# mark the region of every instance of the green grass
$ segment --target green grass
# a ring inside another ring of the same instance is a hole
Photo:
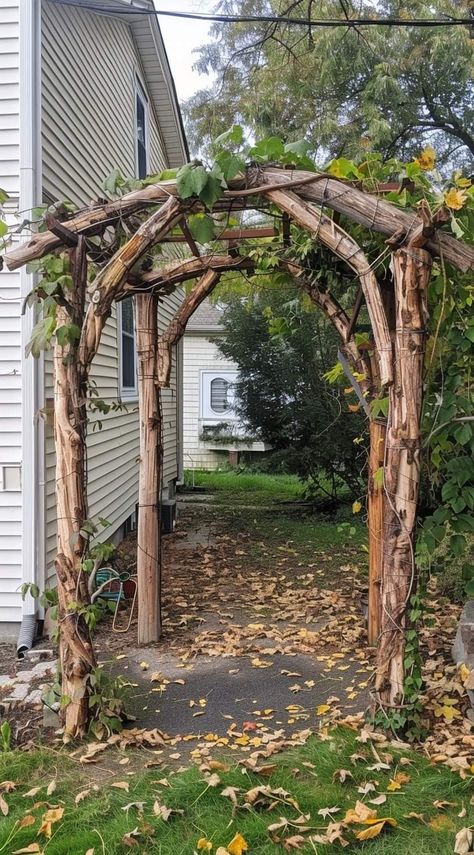
[[[234,503],[255,505],[264,504],[270,504],[276,501],[302,500],[305,486],[297,476],[289,475],[274,475],[242,471],[238,469],[227,469],[214,471],[198,470],[185,472],[185,480],[188,485],[192,484],[194,475],[194,484],[216,494],[216,500],[220,502],[227,502],[231,500]]]
[[[123,835],[137,827],[145,829],[137,851],[153,855],[192,855],[198,839],[204,836],[213,842],[213,851],[228,844],[238,830],[248,842],[248,855],[284,855],[286,849],[270,840],[267,827],[281,816],[294,819],[299,815],[296,809],[280,804],[273,810],[238,810],[233,817],[231,801],[220,794],[229,785],[241,788],[240,803],[245,791],[260,784],[287,790],[297,801],[303,813],[310,813],[310,825],[324,827],[329,822],[317,814],[319,809],[338,805],[341,809],[334,819],[343,818],[347,809],[354,806],[357,798],[367,802],[374,794],[363,797],[356,788],[369,780],[377,781],[377,793],[386,792],[387,784],[399,767],[412,778],[397,792],[387,794],[387,803],[377,808],[379,817],[390,816],[397,820],[397,827],[388,829],[373,841],[363,842],[355,840],[351,825],[345,835],[351,844],[343,850],[337,845],[305,844],[300,851],[305,854],[334,855],[341,852],[386,855],[452,855],[456,831],[474,823],[474,811],[470,803],[473,781],[463,781],[446,767],[433,767],[421,756],[390,749],[393,759],[390,772],[369,770],[375,759],[369,746],[357,743],[353,732],[339,730],[327,741],[312,739],[302,746],[271,760],[277,767],[270,777],[260,778],[237,767],[219,773],[221,780],[217,787],[208,787],[197,767],[168,776],[169,788],[159,783],[166,773],[160,770],[127,776],[127,766],[119,767],[112,762],[112,754],[102,757],[103,766],[121,770],[106,779],[97,777],[98,789],[75,806],[74,797],[93,783],[97,773],[94,767],[84,767],[68,758],[67,754],[44,749],[0,755],[0,780],[15,780],[16,790],[6,795],[11,813],[0,822],[0,853],[7,855],[37,840],[41,841],[46,855],[82,855],[92,848],[96,855],[124,855],[131,850],[121,842]],[[45,801],[64,807],[63,819],[53,826],[53,835],[49,843],[37,835],[40,817],[47,808]],[[153,805],[156,798],[168,807],[184,811],[183,815],[174,815],[165,823],[153,814]],[[432,803],[436,798],[456,803],[443,812],[446,825],[437,831],[428,823],[442,814]],[[20,830],[13,840],[6,844],[15,822],[30,812],[36,819],[35,824]],[[351,770],[353,778],[342,784],[333,775],[342,768]],[[57,788],[52,796],[46,797],[45,788],[57,774]],[[129,781],[129,792],[115,789],[109,785],[114,781]],[[144,802],[143,821],[135,807],[123,808],[133,802]],[[397,766],[399,756],[408,756],[415,761],[409,766]],[[37,795],[25,798],[24,794],[35,785],[43,788]],[[363,753],[367,760],[352,763],[350,757],[354,752]],[[426,822],[404,816],[410,812],[422,814]],[[133,757],[134,765],[148,756],[143,753]],[[456,815],[466,806],[467,814],[463,819]]]

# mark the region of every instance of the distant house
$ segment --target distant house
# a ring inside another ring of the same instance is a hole
[[[1,0],[0,13],[0,187],[8,193],[7,214],[20,210],[22,219],[34,206],[66,198],[81,207],[103,195],[103,180],[117,167],[124,175],[140,177],[182,164],[189,158],[172,77],[156,16],[120,14],[134,8],[153,10],[153,0],[87,0],[83,8],[54,0]],[[23,605],[18,589],[22,582],[35,581],[41,588],[54,582],[55,524],[54,450],[50,420],[40,417],[40,411],[51,412],[51,354],[37,360],[24,357],[34,319],[32,310],[21,316],[22,301],[33,285],[32,275],[23,270],[0,273],[0,634],[15,634],[25,614],[35,613],[36,605],[29,597]],[[106,517],[111,525],[100,534],[101,539],[118,538],[133,517],[137,496],[137,459],[139,450],[135,338],[132,302],[123,302],[107,323],[92,373],[102,399],[124,402],[129,410],[102,416],[103,430],[88,431],[88,484],[90,517]],[[163,498],[172,496],[181,466],[178,439],[180,397],[176,378],[181,370],[175,361],[170,389],[163,392],[164,440]],[[159,321],[162,327],[171,316],[181,300],[180,292],[160,302]]]
[[[236,402],[234,389],[238,373],[236,364],[224,358],[219,351],[216,340],[225,335],[222,320],[223,311],[221,307],[205,300],[190,319],[183,340],[183,463],[185,469],[215,469],[228,463],[237,463],[241,452],[260,452],[268,450],[270,446],[249,436],[240,422],[235,409]]]

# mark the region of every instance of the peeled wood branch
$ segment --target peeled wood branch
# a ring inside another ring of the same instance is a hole
[[[193,288],[191,292],[187,295],[163,334],[159,336],[157,345],[158,363],[157,376],[159,387],[169,387],[172,361],[172,347],[180,340],[184,333],[189,319],[199,306],[215,287],[220,279],[220,273],[213,270],[208,270]]]
[[[390,384],[393,378],[392,369],[392,346],[386,318],[376,277],[369,267],[368,260],[359,245],[339,226],[319,210],[302,201],[295,193],[271,190],[266,194],[280,209],[285,211],[293,220],[312,233],[315,238],[332,250],[332,252],[348,264],[358,275],[364,294],[373,330],[380,369],[380,381],[383,386]]]
[[[349,183],[329,177],[298,170],[288,170],[275,167],[266,167],[257,169],[249,168],[244,180],[236,179],[230,182],[231,192],[223,196],[215,205],[215,210],[226,210],[240,206],[251,189],[257,196],[265,185],[287,186],[296,183],[296,193],[301,198],[330,208],[373,231],[389,236],[401,231],[407,241],[420,222],[417,213],[403,211],[378,196],[360,190]],[[115,201],[83,210],[63,223],[70,231],[91,234],[101,233],[106,226],[114,223],[126,216],[146,210],[150,205],[162,203],[177,194],[176,181],[163,181],[132,192]],[[427,249],[436,257],[442,252],[444,259],[464,272],[474,268],[474,247],[465,244],[446,233],[440,231],[427,245]],[[30,241],[7,253],[4,258],[8,269],[13,270],[62,246],[62,240],[48,230],[33,236]],[[183,213],[192,210],[203,210],[202,206],[196,198],[181,204]]]
[[[245,270],[250,273],[255,267],[255,261],[247,257],[210,254],[199,257],[184,260],[175,260],[168,263],[158,271],[143,272],[138,276],[129,277],[118,297],[121,299],[135,293],[155,291],[169,293],[183,283],[203,274],[207,270],[212,270],[220,272]]]

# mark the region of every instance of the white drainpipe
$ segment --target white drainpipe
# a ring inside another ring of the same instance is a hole
[[[38,538],[39,531],[44,529],[44,519],[41,514],[45,499],[38,487],[39,483],[44,481],[44,449],[40,442],[42,431],[38,431],[38,409],[43,406],[44,386],[44,361],[25,356],[25,348],[30,339],[35,320],[34,310],[27,309],[21,319],[22,377],[22,550],[23,582],[35,582],[41,587],[44,583],[44,541]],[[40,83],[41,69],[40,38],[41,0],[19,0],[19,68],[20,108],[19,124],[20,128],[20,183],[19,202],[20,216],[27,218],[31,209],[40,203],[41,181],[40,173],[41,155],[41,129],[40,125],[41,95]],[[31,646],[34,623],[32,617],[37,611],[36,601],[28,595],[23,602],[23,619],[20,643],[23,649]],[[25,298],[33,286],[33,278],[23,266],[20,271],[21,297]]]

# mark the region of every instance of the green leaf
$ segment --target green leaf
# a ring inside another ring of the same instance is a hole
[[[214,222],[210,216],[205,214],[197,214],[189,217],[188,224],[189,229],[194,239],[200,244],[205,244],[211,241],[215,238],[215,226]]]
[[[303,157],[307,156],[309,151],[311,147],[310,143],[303,139],[290,143],[287,143],[284,148],[285,153],[291,153],[295,154],[299,157]]]
[[[0,219],[0,237],[3,237],[8,232],[8,228],[7,224],[4,220]]]
[[[216,156],[216,163],[221,170],[223,179],[227,182],[229,181],[241,172],[245,171],[245,164],[244,160],[231,153],[232,152],[223,151]]]
[[[33,328],[30,341],[26,347],[25,352],[27,356],[31,354],[35,358],[39,358],[42,351],[48,348],[56,326],[56,318],[53,316],[49,316],[38,321],[34,328]]]
[[[178,172],[176,177],[178,194],[183,199],[200,195],[207,183],[208,179],[208,174],[205,168],[201,165],[191,164],[183,165]]]
[[[461,555],[466,547],[467,543],[466,538],[462,535],[456,534],[451,537],[450,545],[453,553],[456,557]]]
[[[469,326],[465,331],[465,337],[469,339],[473,344],[474,342],[474,326]]]
[[[343,157],[332,160],[327,169],[329,173],[337,178],[341,178],[345,179],[352,178],[362,178],[363,176],[356,164]]]
[[[215,203],[222,195],[222,185],[219,179],[212,175],[207,175],[207,181],[198,195],[200,200],[210,212],[212,210]]]
[[[249,155],[251,159],[262,162],[270,160],[279,161],[285,153],[285,149],[281,139],[274,136],[265,139],[259,142],[249,150]]]
[[[57,341],[60,346],[64,346],[68,344],[72,344],[80,338],[81,332],[80,328],[77,325],[71,324],[61,326],[56,329],[56,337]]]
[[[383,487],[384,481],[384,466],[380,466],[374,473],[373,478],[374,486],[379,489]]]
[[[0,188],[0,205],[4,204],[9,198],[8,194],[4,190]]]
[[[214,141],[214,146],[221,146],[225,143],[231,143],[238,146],[242,144],[244,137],[243,130],[241,126],[237,124],[233,124],[229,129],[218,136]]]
[[[474,579],[472,579],[465,585],[465,589],[467,596],[471,598],[474,597]]]
[[[161,173],[148,176],[142,182],[143,186],[146,186],[158,183],[162,181],[176,179],[178,171],[178,169],[165,169]]]

